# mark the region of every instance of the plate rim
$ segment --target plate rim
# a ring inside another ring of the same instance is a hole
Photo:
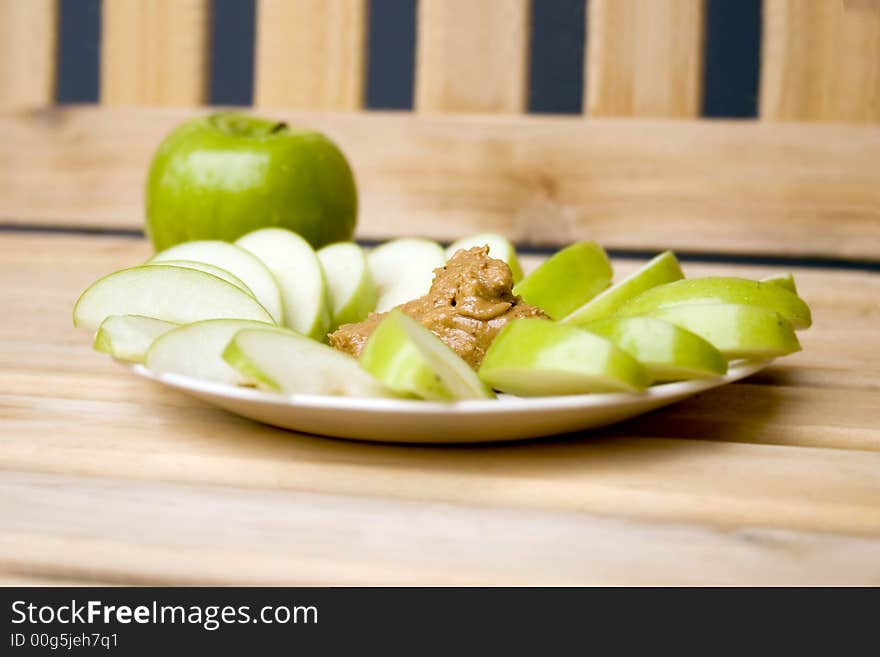
[[[767,367],[774,359],[740,360],[731,365],[725,375],[653,385],[642,392],[594,393],[530,397],[501,396],[495,399],[454,401],[450,402],[407,399],[300,394],[286,394],[208,381],[174,373],[154,373],[141,364],[118,362],[138,376],[181,391],[244,401],[295,408],[305,406],[330,410],[348,410],[360,412],[399,413],[410,415],[456,412],[462,414],[502,413],[574,409],[589,407],[606,407],[624,405],[636,401],[663,400],[692,395],[741,380]]]

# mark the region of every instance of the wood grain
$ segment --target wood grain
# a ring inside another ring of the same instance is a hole
[[[51,104],[55,99],[57,28],[57,0],[0,0],[0,107],[22,106],[41,106]]]
[[[763,13],[762,64],[760,95],[760,116],[766,120],[791,121],[815,121],[880,122],[880,3],[875,0],[844,0],[820,2],[807,2],[799,0],[765,0]]]
[[[482,230],[497,231],[522,244],[560,244],[583,238],[596,239],[608,247],[849,257],[878,260],[880,243],[880,129],[872,126],[781,124],[714,121],[592,120],[531,117],[436,117],[388,114],[353,115],[277,112],[276,117],[324,131],[343,147],[356,171],[360,193],[359,237],[379,239],[415,233],[447,240]],[[143,186],[148,161],[161,138],[181,121],[196,114],[187,110],[70,108],[38,112],[0,112],[0,220],[9,223],[141,228],[143,219]]]
[[[422,584],[786,584],[880,584],[880,538],[844,536],[754,528],[726,531],[708,526],[659,522],[636,522],[581,513],[482,508],[391,499],[154,483],[0,471],[0,564],[37,577],[63,576],[153,584],[265,584],[269,585]]]
[[[744,526],[876,536],[880,533],[878,490],[880,486],[880,452],[737,443],[677,438],[645,438],[601,433],[495,447],[404,447],[343,442],[293,433],[249,422],[197,403],[165,405],[153,403],[153,394],[145,389],[140,400],[125,402],[16,395],[0,395],[2,415],[0,468],[91,477],[112,476],[132,480],[161,481],[445,503],[490,508],[511,508],[586,513],[632,519],[705,524],[731,529]]]
[[[697,117],[701,114],[705,12],[705,0],[591,0],[588,4],[587,31],[587,46],[585,54],[585,112],[592,116],[661,117]]]
[[[418,23],[415,107],[418,112],[454,113],[521,113],[526,109],[529,38],[529,0],[420,0],[418,7]]]
[[[362,107],[365,81],[365,39],[367,20],[366,0],[259,0],[257,7],[257,29],[254,104],[261,107],[281,107],[328,110],[353,110]]]
[[[208,92],[210,45],[210,0],[106,0],[102,6],[101,65],[101,102],[106,105],[163,105],[186,106],[203,104]]]

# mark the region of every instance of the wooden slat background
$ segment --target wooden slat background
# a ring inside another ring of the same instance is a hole
[[[527,96],[529,29],[529,0],[420,0],[418,7],[418,26],[415,89],[415,109],[420,112],[465,113],[519,113],[525,111]]]
[[[55,96],[57,31],[57,0],[0,0],[0,106],[41,106],[53,103]]]
[[[101,102],[106,105],[168,105],[185,106],[202,104],[207,99],[209,68],[210,0],[105,0],[102,5],[101,82]]]
[[[760,104],[761,119],[784,121],[815,121],[880,122],[880,2],[873,0],[806,1],[802,0],[764,0],[764,20]]]
[[[282,111],[276,117],[324,131],[339,143],[352,161],[361,193],[360,237],[379,238],[416,233],[449,240],[477,230],[495,230],[522,244],[559,244],[582,238],[594,238],[609,247],[793,255],[820,255],[877,260],[880,245],[880,131],[870,126],[783,124],[713,121],[698,122],[528,117],[442,117],[373,113],[338,115]],[[146,167],[157,144],[172,127],[196,113],[184,110],[68,108],[48,111],[0,113],[0,222],[140,229],[143,220],[142,197]]]
[[[663,117],[694,118],[701,113],[705,10],[705,0],[591,0],[588,4],[586,57],[585,64],[585,112],[592,116]]]
[[[365,81],[365,39],[367,20],[367,0],[259,0],[257,4],[257,25],[254,105],[262,107],[283,107],[322,110],[354,110],[362,107]]]

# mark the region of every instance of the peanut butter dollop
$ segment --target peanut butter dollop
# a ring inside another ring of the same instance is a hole
[[[529,317],[546,317],[540,309],[529,305],[512,293],[513,281],[511,272],[506,262],[488,257],[489,248],[484,246],[456,252],[445,266],[434,270],[434,279],[429,292],[424,296],[400,305],[396,309],[414,318],[436,335],[474,369],[478,368],[488,348],[503,326],[513,319]],[[373,331],[387,313],[374,313],[362,322],[343,325],[328,337],[333,347],[358,357]]]

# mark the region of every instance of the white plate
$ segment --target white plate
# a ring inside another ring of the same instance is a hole
[[[769,361],[734,363],[725,376],[657,385],[641,393],[596,394],[525,398],[502,395],[496,400],[443,403],[412,400],[378,399],[308,395],[287,396],[253,389],[212,383],[172,374],[156,375],[138,364],[132,368],[136,374],[184,392],[214,405],[250,419],[297,431],[358,440],[416,443],[459,443],[516,440],[590,429],[618,422],[676,402],[696,394],[746,377],[766,367]]]

